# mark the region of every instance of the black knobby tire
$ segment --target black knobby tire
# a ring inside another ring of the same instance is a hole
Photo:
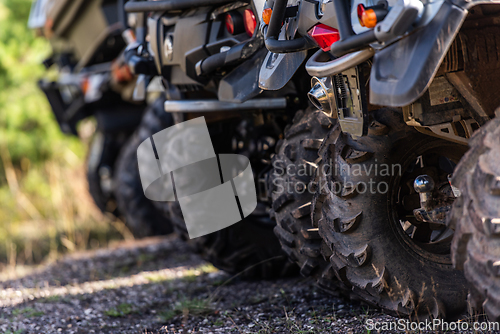
[[[274,231],[280,241],[282,248],[291,260],[299,265],[301,275],[313,277],[317,280],[319,285],[328,284],[330,292],[335,290],[330,279],[322,276],[328,276],[329,262],[323,258],[323,254],[327,252],[327,248],[318,232],[318,228],[311,224],[311,209],[313,197],[315,190],[312,183],[320,157],[318,153],[324,139],[332,127],[338,127],[338,123],[321,112],[309,108],[304,112],[300,111],[294,116],[293,123],[285,130],[284,137],[277,146],[277,151],[273,161],[273,168],[269,180],[269,189],[271,189],[272,205],[272,211],[277,224]]]
[[[91,112],[96,119],[97,125],[96,131],[90,143],[86,162],[87,168],[87,179],[89,188],[89,192],[98,208],[104,213],[111,213],[117,217],[121,216],[116,204],[112,187],[112,180],[115,172],[114,168],[116,164],[120,150],[132,135],[140,123],[145,107],[141,104],[137,105],[124,102],[120,97],[115,94],[111,94],[104,104],[98,103],[91,107]]]
[[[216,267],[229,273],[245,279],[257,279],[261,278],[269,279],[294,275],[298,272],[296,265],[290,262],[287,257],[281,249],[278,239],[274,234],[273,230],[276,224],[269,216],[267,203],[259,202],[256,211],[241,221],[219,231],[197,238],[189,239],[182,213],[179,204],[175,202],[169,204],[169,209],[175,231],[196,253]],[[231,142],[228,132],[220,133],[214,130],[211,135],[215,145],[216,152],[230,152],[230,148],[224,146]]]
[[[444,251],[441,242],[434,246],[414,241],[403,229],[396,209],[402,201],[397,197],[406,191],[411,194],[413,181],[404,183],[409,166],[414,166],[419,156],[431,157],[449,153],[456,164],[465,150],[458,145],[421,134],[405,125],[399,112],[389,109],[381,109],[371,113],[373,120],[369,128],[369,134],[356,140],[336,129],[331,131],[325,141],[322,151],[322,163],[318,168],[320,185],[313,204],[313,220],[317,222],[320,234],[328,245],[332,253],[330,260],[336,277],[360,299],[393,315],[418,319],[431,318],[452,318],[461,314],[466,306],[466,282],[461,272],[453,268],[449,252],[450,237],[444,240]],[[382,167],[400,165],[402,170],[377,172],[373,169],[377,164]],[[370,182],[381,187],[372,192]],[[412,225],[413,232],[419,230]]]
[[[86,161],[87,168],[86,172],[89,192],[98,208],[104,213],[109,212],[118,217],[121,216],[117,209],[111,185],[111,181],[114,171],[112,169],[116,163],[120,149],[125,143],[130,135],[130,132],[125,131],[121,133],[107,133],[97,130],[92,139]],[[104,185],[100,173],[105,172],[109,181],[109,185]]]
[[[470,283],[469,303],[472,308],[471,312],[480,312],[482,307],[491,321],[500,321],[500,246],[500,230],[498,222],[500,217],[500,148],[500,119],[494,119],[477,131],[469,143],[470,149],[459,164],[453,178],[452,182],[461,192],[461,196],[454,204],[449,222],[449,226],[456,229],[452,245],[452,251],[453,261],[456,268],[464,270],[465,276]]]
[[[273,233],[274,223],[266,214],[259,215],[252,214],[239,222],[216,232],[193,239],[189,239],[182,213],[178,203],[172,202],[169,206],[175,232],[198,254],[204,259],[220,269],[244,279],[270,279],[291,276],[297,272],[295,265],[289,262],[281,250],[279,242]]]
[[[104,145],[105,135],[102,133],[97,132],[94,135],[89,146],[89,152],[86,159],[86,164],[87,168],[86,172],[88,187],[89,192],[93,200],[96,205],[103,213],[107,212],[108,204],[109,200],[109,196],[105,194],[101,186],[101,179],[99,175],[99,169],[101,162],[96,160],[103,155],[101,151]]]
[[[137,155],[137,148],[142,142],[152,135],[168,127],[173,125],[173,120],[170,114],[166,113],[163,108],[164,99],[160,98],[151,105],[147,109],[139,127],[129,140],[123,147],[119,155],[115,168],[116,170],[114,178],[114,192],[119,212],[124,216],[126,225],[131,231],[135,237],[144,237],[148,236],[169,234],[173,231],[169,216],[166,212],[158,209],[154,202],[146,198],[143,191],[138,168]]]

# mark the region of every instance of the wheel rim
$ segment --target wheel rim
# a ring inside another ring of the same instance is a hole
[[[401,167],[401,174],[394,178],[392,185],[389,188],[390,193],[389,209],[392,214],[391,224],[406,244],[419,255],[434,262],[450,265],[451,261],[450,251],[453,231],[446,227],[440,228],[434,227],[427,223],[418,223],[413,213],[413,209],[420,208],[419,196],[413,188],[413,182],[418,175],[427,174],[434,178],[436,187],[445,199],[452,203],[452,194],[448,179],[448,175],[453,173],[454,168],[466,150],[466,146],[447,142],[426,140],[416,146],[414,150],[408,150],[408,154],[403,157]]]

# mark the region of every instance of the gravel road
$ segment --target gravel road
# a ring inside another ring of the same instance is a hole
[[[376,321],[397,321],[397,319],[383,314],[366,306],[331,296],[316,288],[308,281],[302,278],[296,278],[268,281],[242,281],[216,269],[191,253],[183,243],[174,237],[166,237],[119,243],[110,248],[65,256],[56,262],[35,268],[28,268],[22,273],[11,271],[0,272],[0,333],[254,333],[368,333],[364,323],[369,319]]]

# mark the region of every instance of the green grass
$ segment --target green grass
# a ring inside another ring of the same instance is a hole
[[[221,320],[223,319],[217,319],[214,323],[213,321],[213,326],[222,327],[224,325],[224,321]]]
[[[19,330],[14,331],[8,330],[3,334],[20,334],[24,332],[25,331],[21,329]]]
[[[18,309],[14,309],[11,313],[15,316],[22,316],[26,318],[30,318],[37,317],[41,316],[45,314],[43,311],[38,311],[32,308],[28,307],[26,308]]]
[[[167,310],[159,313],[159,317],[160,321],[165,322],[167,322],[174,318],[177,314],[176,311],[172,310]]]
[[[47,297],[39,299],[38,301],[42,303],[55,303],[61,301],[62,297],[59,295],[52,295]]]
[[[213,311],[210,304],[210,300],[206,298],[183,298],[175,304],[172,308],[159,313],[160,320],[164,322],[168,322],[176,316],[179,315],[194,315],[196,316],[201,315],[208,314]]]
[[[106,316],[115,317],[123,317],[130,314],[135,313],[135,311],[131,304],[126,303],[122,303],[115,308],[113,308],[104,312]]]

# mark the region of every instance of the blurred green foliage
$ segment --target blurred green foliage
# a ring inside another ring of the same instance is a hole
[[[84,167],[84,158],[86,154],[86,144],[79,139],[62,134],[44,95],[37,87],[37,81],[44,76],[46,70],[41,63],[52,52],[48,41],[28,29],[27,24],[32,0],[0,0],[0,264],[7,262],[11,264],[40,262],[49,254],[54,254],[61,250],[73,250],[86,248],[90,245],[102,246],[106,241],[110,226],[94,206],[87,192]]]
[[[31,163],[38,163],[48,159],[64,157],[68,149],[81,158],[84,153],[83,148],[77,138],[69,138],[61,133],[44,95],[37,87],[36,83],[44,74],[45,68],[40,64],[51,52],[49,43],[41,37],[36,37],[34,32],[27,28],[27,23],[32,0],[0,0],[0,145],[8,148],[14,165],[20,166],[24,157]]]

